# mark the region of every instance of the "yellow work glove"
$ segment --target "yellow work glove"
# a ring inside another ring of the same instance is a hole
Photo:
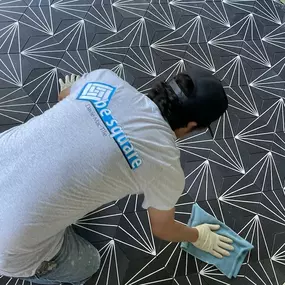
[[[193,243],[194,246],[204,251],[209,253],[218,258],[223,258],[223,256],[229,256],[230,254],[229,250],[230,251],[234,250],[234,248],[231,244],[234,242],[231,239],[213,232],[217,230],[221,227],[219,225],[203,224],[195,227],[198,230],[199,236],[196,242]]]
[[[64,81],[61,79],[59,79],[59,82],[61,91],[62,91],[67,88],[71,87],[76,81],[80,79],[80,76],[78,75],[72,74],[71,76],[67,75],[65,77],[65,81]]]

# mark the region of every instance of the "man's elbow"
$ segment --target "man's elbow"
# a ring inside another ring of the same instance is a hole
[[[161,229],[160,228],[152,227],[152,232],[155,237],[156,235],[156,237],[161,239],[163,235],[163,233]]]
[[[167,224],[156,225],[152,226],[152,231],[153,235],[160,239],[165,240],[167,239],[168,234],[171,229],[171,223],[167,223]]]
[[[175,221],[174,218],[174,214],[175,210],[174,208],[169,210],[158,210],[154,208],[149,208],[148,210],[150,217],[151,227],[153,235],[161,239],[166,240],[171,233],[170,233],[173,228],[173,225]]]

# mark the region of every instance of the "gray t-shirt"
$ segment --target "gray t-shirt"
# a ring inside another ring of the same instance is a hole
[[[180,165],[179,152],[175,144],[175,135],[162,117],[156,105],[149,99],[109,70],[98,70],[84,76],[72,86],[71,95],[43,114],[21,125],[0,134],[0,195],[1,199],[0,216],[0,274],[15,277],[28,277],[34,275],[37,268],[43,260],[49,260],[54,257],[61,247],[65,228],[75,222],[89,212],[108,202],[119,199],[128,194],[145,193],[144,208],[152,207],[163,210],[173,208],[184,188],[184,175]]]

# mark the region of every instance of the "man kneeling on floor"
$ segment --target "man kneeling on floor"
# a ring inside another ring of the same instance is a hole
[[[206,128],[224,113],[228,105],[227,97],[220,82],[214,76],[207,74],[197,74],[191,77],[181,72],[168,82],[159,82],[149,92],[148,97],[142,94],[110,70],[97,70],[80,78],[73,75],[60,82],[62,91],[59,95],[60,102],[49,110],[25,123],[0,134],[0,196],[2,201],[0,209],[0,275],[15,277],[41,284],[54,284],[64,282],[80,284],[89,279],[100,267],[100,255],[96,248],[73,231],[71,225],[88,213],[107,203],[124,197],[129,194],[144,194],[143,206],[149,213],[153,234],[162,239],[175,242],[187,241],[219,258],[229,255],[233,247],[229,238],[218,235],[215,231],[218,227],[206,224],[191,228],[174,220],[175,205],[184,188],[184,176],[180,163],[180,153],[176,146],[176,139],[184,137],[194,130]]]

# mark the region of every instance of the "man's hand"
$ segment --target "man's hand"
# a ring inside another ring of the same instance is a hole
[[[67,75],[65,77],[65,81],[64,81],[61,79],[59,79],[59,82],[61,91],[65,90],[66,89],[71,87],[76,81],[80,79],[80,76],[78,75],[72,74],[71,76]]]
[[[158,210],[153,208],[149,208],[148,211],[150,218],[152,229],[153,234],[159,238],[167,241],[178,242],[182,242],[184,241],[193,243],[193,245],[202,250],[210,253],[216,257],[221,258],[224,256],[228,256],[230,251],[234,249],[231,244],[232,240],[226,237],[216,234],[214,231],[219,229],[219,225],[211,225],[205,224],[197,226],[192,228],[185,225],[174,220],[175,208],[166,211]]]
[[[73,84],[79,79],[80,79],[80,76],[78,74],[77,76],[73,74],[70,76],[66,75],[65,77],[65,81],[64,81],[61,79],[59,79],[60,89],[61,91],[58,96],[58,101],[60,101],[62,100],[70,94],[70,89]]]
[[[210,253],[216,257],[218,258],[222,258],[224,256],[229,256],[230,254],[229,250],[230,251],[234,250],[234,248],[231,244],[234,242],[232,240],[224,236],[218,234],[214,232],[220,228],[220,226],[218,225],[203,224],[196,227],[195,227],[198,231],[199,232],[199,236],[196,242],[193,242],[193,245],[198,248],[202,250]]]

